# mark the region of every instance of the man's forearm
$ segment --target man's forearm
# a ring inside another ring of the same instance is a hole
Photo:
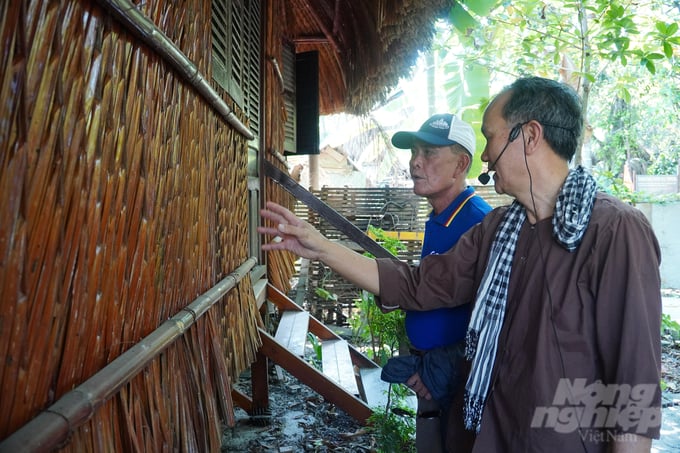
[[[338,243],[329,241],[326,249],[320,254],[319,259],[334,270],[338,274],[355,285],[378,296],[380,291],[379,284],[378,268],[375,259],[361,255]]]

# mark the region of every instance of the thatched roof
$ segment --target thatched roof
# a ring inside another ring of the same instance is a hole
[[[320,113],[327,114],[342,112],[357,114],[366,113],[385,98],[389,90],[397,84],[400,78],[409,74],[418,56],[418,51],[429,47],[434,31],[434,22],[437,17],[445,16],[451,8],[451,0],[287,0],[284,20],[290,33],[288,37],[295,45],[296,52],[319,50]]]

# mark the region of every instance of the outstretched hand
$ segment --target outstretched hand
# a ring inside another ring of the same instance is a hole
[[[304,258],[322,261],[341,276],[357,286],[379,296],[380,287],[378,269],[375,259],[363,256],[340,244],[332,242],[326,238],[310,224],[299,218],[286,208],[274,202],[267,202],[265,209],[261,210],[261,217],[273,223],[274,226],[261,226],[257,229],[259,233],[274,237],[270,242],[262,245],[262,250],[268,251],[277,250],[286,250]]]
[[[294,215],[291,211],[276,203],[267,201],[265,209],[261,210],[261,216],[273,222],[274,226],[261,226],[257,228],[259,233],[274,236],[272,241],[262,245],[262,249],[266,251],[277,250],[287,250],[302,257],[310,259],[320,259],[325,245],[328,244],[328,240],[310,224]]]

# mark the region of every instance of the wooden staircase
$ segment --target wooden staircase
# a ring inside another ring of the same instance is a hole
[[[258,353],[259,359],[251,366],[253,389],[253,399],[235,390],[231,391],[234,401],[252,415],[268,407],[267,357],[361,423],[365,425],[374,408],[386,406],[389,385],[380,379],[381,369],[378,365],[341,338],[272,285],[266,283],[266,287],[254,288],[259,307],[265,298],[279,309],[282,315],[276,334],[272,337],[263,328],[259,329],[263,345]],[[380,258],[395,256],[327,204],[301,186],[286,173],[264,158],[263,169],[266,175],[344,234],[360,248]],[[312,333],[322,342],[322,373],[303,359],[308,331]],[[406,400],[408,405],[415,409],[417,398],[413,395]],[[298,292],[298,303],[304,298],[304,292]]]
[[[380,379],[381,368],[374,362],[311,315],[287,296],[272,285],[266,284],[266,300],[276,306],[282,315],[274,337],[261,328],[259,329],[262,342],[260,353],[267,357],[325,398],[361,423],[366,424],[373,408],[386,406],[388,385]],[[322,371],[318,370],[304,359],[307,338],[309,331],[320,339],[322,347]],[[253,408],[249,397],[236,391],[234,395],[235,402],[248,411]]]

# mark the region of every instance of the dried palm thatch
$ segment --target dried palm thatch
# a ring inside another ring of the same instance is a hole
[[[281,37],[285,35],[284,22],[281,18],[285,8],[285,0],[275,0],[266,4],[263,21],[266,26],[264,37],[264,54],[270,64],[264,65],[264,74],[265,82],[262,96],[265,104],[264,111],[264,122],[267,126],[264,139],[267,148],[262,157],[282,170],[288,172],[287,163],[279,151],[285,140],[285,126],[287,114],[283,96],[283,89],[279,65],[272,62],[283,62]],[[267,254],[268,266],[268,278],[273,285],[285,293],[290,290],[290,279],[295,273],[294,262],[298,258],[289,252],[281,251]],[[291,195],[267,177],[264,181],[264,200],[277,202],[292,209],[296,203]]]
[[[287,251],[276,251],[268,253],[268,277],[272,284],[283,292],[288,292],[291,288],[290,278],[296,273],[295,262],[299,257]],[[287,207],[292,211],[294,209],[296,201],[292,195],[270,179],[267,179],[265,184],[266,198],[268,200],[274,201]],[[268,155],[268,160],[278,168],[288,173],[285,161],[279,153],[271,152]]]
[[[120,355],[247,258],[246,141],[231,128],[149,48],[131,36],[98,7],[86,1],[55,2],[36,0],[18,3],[1,2],[0,117],[0,301],[0,387],[5,392],[0,400],[0,439],[5,438],[54,401]],[[74,430],[66,451],[156,451],[166,448],[197,451],[216,451],[220,445],[218,420],[230,421],[229,378],[244,369],[253,359],[258,344],[256,310],[249,279],[245,278],[228,296],[123,388],[84,425]],[[142,3],[138,8],[179,45],[200,70],[207,73],[210,64],[204,24],[210,22],[210,3],[190,0],[180,4]]]
[[[450,0],[419,1],[415,0],[385,0],[365,1],[343,0],[288,0],[281,6],[280,17],[285,19],[290,39],[295,43],[297,52],[315,50],[319,51],[320,110],[323,115],[343,111],[355,114],[365,114],[378,103],[384,101],[390,89],[398,83],[399,78],[408,74],[417,60],[419,50],[429,48],[434,32],[434,20],[447,14],[454,2]]]

